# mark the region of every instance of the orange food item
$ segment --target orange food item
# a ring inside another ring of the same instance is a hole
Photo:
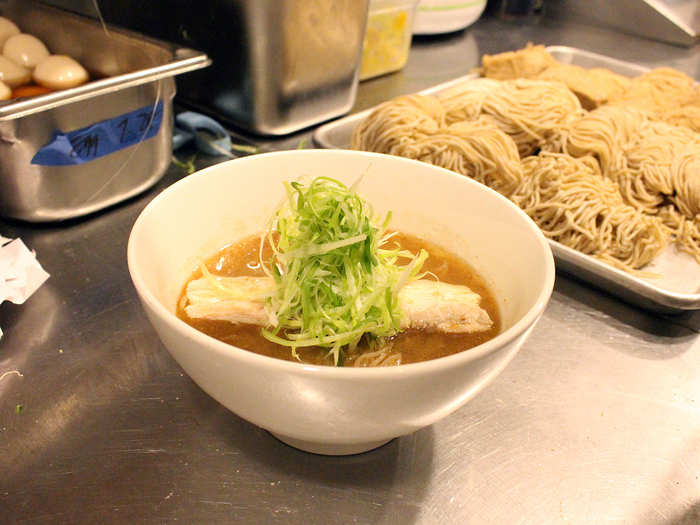
[[[16,88],[12,90],[11,98],[21,98],[35,96],[45,94],[51,92],[52,90],[46,87],[41,86],[33,84],[28,84]]]

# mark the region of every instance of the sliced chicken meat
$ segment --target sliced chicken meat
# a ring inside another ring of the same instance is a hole
[[[402,310],[402,328],[418,329],[448,333],[470,333],[488,330],[493,323],[489,315],[480,305],[480,296],[467,286],[450,284],[425,279],[407,283],[399,292],[399,303]],[[267,277],[228,277],[214,276],[210,278],[205,277],[191,281],[187,286],[185,312],[192,319],[221,320],[236,323],[269,326],[275,324],[275,318],[265,309],[265,297],[274,291],[274,281]]]

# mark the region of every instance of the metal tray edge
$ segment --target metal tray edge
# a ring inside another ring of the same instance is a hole
[[[199,53],[184,59],[177,60],[158,66],[130,73],[93,81],[78,87],[34,97],[0,107],[0,121],[7,121],[54,108],[59,106],[76,102],[111,92],[152,82],[169,77],[208,66],[212,62],[205,53]]]
[[[629,274],[619,269],[615,268],[553,240],[548,241],[558,265],[566,272],[584,280],[595,287],[622,297],[628,301],[652,310],[656,310],[664,312],[678,312],[700,309],[700,293],[681,293],[661,288],[648,281]]]

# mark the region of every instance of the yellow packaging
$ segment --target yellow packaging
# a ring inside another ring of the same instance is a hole
[[[400,2],[382,1],[372,1],[370,5],[366,30],[365,34],[359,80],[364,80],[399,70],[404,67],[407,61],[411,43],[413,18],[417,1]]]

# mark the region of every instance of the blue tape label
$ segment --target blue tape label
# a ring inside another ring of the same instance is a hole
[[[163,101],[156,104],[144,107],[126,114],[99,122],[83,128],[65,133],[56,130],[51,141],[39,149],[32,159],[31,163],[36,165],[51,166],[62,166],[82,164],[126,148],[157,135],[161,126],[163,115]]]

